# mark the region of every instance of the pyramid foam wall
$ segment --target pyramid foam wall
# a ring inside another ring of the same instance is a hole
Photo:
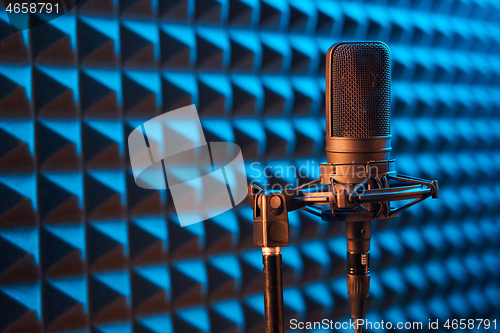
[[[81,0],[73,11],[45,24],[13,34],[4,8],[0,13],[0,332],[145,332],[149,333],[230,332],[263,332],[262,268],[260,250],[252,246],[252,211],[245,205],[210,220],[182,228],[177,222],[168,191],[143,190],[134,184],[125,141],[132,129],[156,115],[194,103],[198,109],[208,141],[232,141],[242,148],[249,178],[265,183],[293,182],[294,173],[281,178],[276,172],[289,166],[308,171],[303,182],[316,178],[319,161],[324,160],[324,56],[330,44],[346,40],[382,40],[391,47],[393,63],[392,128],[394,155],[400,173],[440,180],[440,199],[415,206],[394,221],[374,223],[372,247],[372,286],[367,319],[374,321],[420,321],[471,318],[500,318],[500,182],[497,177],[500,171],[500,5],[499,1],[395,0],[335,1],[265,0]],[[345,272],[345,241],[341,225],[321,222],[304,212],[290,213],[291,246],[283,249],[285,320],[348,319]]]

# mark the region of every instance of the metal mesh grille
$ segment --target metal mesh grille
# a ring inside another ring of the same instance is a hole
[[[331,59],[331,78],[332,82],[331,97],[331,128],[333,137],[360,137],[383,136],[390,134],[390,86],[391,74],[390,51],[385,44],[378,42],[362,42],[358,43],[350,43],[338,45],[333,51]]]

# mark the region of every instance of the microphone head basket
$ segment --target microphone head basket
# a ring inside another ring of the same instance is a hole
[[[390,107],[391,85],[391,60],[389,47],[384,42],[344,42],[333,45],[327,52],[326,90],[326,108],[327,128],[331,131],[325,136],[349,138],[364,138],[390,135]]]

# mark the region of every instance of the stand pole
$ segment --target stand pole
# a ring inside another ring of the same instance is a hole
[[[282,264],[281,247],[262,247],[263,254],[264,276],[264,297],[265,311],[266,333],[284,333],[283,300],[282,273]]]

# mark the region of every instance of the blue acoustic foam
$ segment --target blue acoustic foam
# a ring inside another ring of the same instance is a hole
[[[392,107],[393,156],[401,173],[440,180],[440,199],[411,208],[395,220],[373,223],[371,296],[368,305],[368,320],[419,321],[471,318],[500,319],[500,274],[500,183],[496,176],[500,170],[500,23],[500,6],[497,0],[446,1],[415,0],[315,1],[283,0],[80,0],[77,7],[61,17],[32,29],[12,34],[5,9],[0,9],[0,332],[135,332],[139,333],[204,332],[264,332],[261,252],[252,245],[252,210],[245,204],[205,222],[180,228],[169,191],[144,190],[135,185],[125,140],[134,128],[159,114],[195,103],[208,141],[231,141],[241,146],[249,179],[265,185],[294,183],[297,173],[284,173],[291,166],[303,173],[301,183],[317,179],[319,162],[324,160],[324,133],[325,53],[331,44],[345,40],[382,40],[391,47],[393,72]],[[283,250],[284,303],[286,320],[348,319],[345,273],[345,242],[342,225],[325,223],[301,211],[290,213],[291,246]]]

